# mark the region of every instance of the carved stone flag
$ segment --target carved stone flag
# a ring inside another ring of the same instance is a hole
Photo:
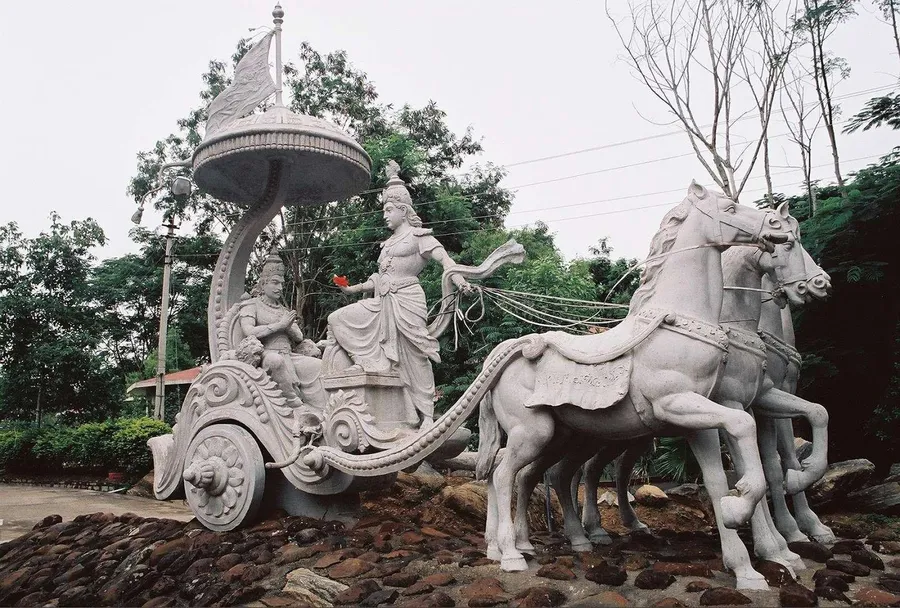
[[[209,105],[206,127],[206,138],[224,128],[234,121],[248,114],[275,91],[276,87],[269,72],[268,57],[271,42],[274,32],[270,32],[250,49],[236,66],[232,84],[220,93]]]

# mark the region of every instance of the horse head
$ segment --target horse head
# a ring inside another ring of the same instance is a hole
[[[774,294],[775,302],[782,308],[787,305],[801,306],[815,299],[826,299],[831,289],[830,277],[812,258],[800,242],[799,222],[789,214],[788,202],[784,202],[775,210],[791,228],[792,238],[782,244],[776,245],[774,252],[769,255],[774,259],[772,277],[776,287]]]
[[[709,231],[707,237],[710,244],[726,247],[732,244],[746,243],[759,245],[769,251],[773,251],[775,244],[784,243],[792,238],[792,228],[786,218],[775,210],[754,208],[738,204],[723,194],[709,190],[693,181],[688,190],[687,201],[710,220],[705,223]]]
[[[831,279],[827,272],[823,269],[815,262],[807,251],[803,249],[805,257],[805,263],[807,271],[807,275],[805,283],[812,298],[825,300],[831,294],[832,288]]]

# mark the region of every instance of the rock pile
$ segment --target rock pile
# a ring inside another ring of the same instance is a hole
[[[485,556],[481,534],[444,530],[371,514],[349,530],[343,524],[280,515],[242,531],[215,534],[191,523],[98,513],[63,522],[59,517],[48,517],[26,535],[0,545],[0,605],[36,606],[118,605],[156,607],[161,606],[249,605],[258,607],[305,606],[479,606],[644,605],[665,606],[743,604],[797,606],[856,600],[867,605],[891,605],[900,601],[900,560],[875,554],[870,547],[898,541],[893,529],[878,530],[875,541],[844,541],[828,547],[802,547],[810,567],[797,581],[779,564],[758,565],[773,588],[768,591],[735,592],[734,579],[723,571],[715,534],[657,529],[657,535],[624,536],[589,553],[574,554],[560,537],[537,533],[538,556],[527,573],[504,573]]]

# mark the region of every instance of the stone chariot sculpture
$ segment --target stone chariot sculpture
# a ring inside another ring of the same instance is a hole
[[[244,206],[244,213],[225,241],[213,274],[207,311],[211,361],[190,387],[171,434],[150,439],[155,471],[154,492],[159,500],[183,494],[199,521],[212,530],[230,530],[254,518],[263,503],[297,515],[338,517],[356,505],[359,490],[391,484],[398,470],[414,465],[441,448],[451,457],[464,448],[469,433],[458,425],[401,466],[383,474],[361,476],[326,465],[309,466],[308,450],[321,447],[371,460],[431,436],[434,384],[430,361],[439,359],[436,340],[452,321],[455,289],[471,290],[468,279],[485,279],[502,265],[524,260],[524,249],[512,240],[499,248],[477,267],[457,266],[417,217],[395,164],[383,197],[385,217],[394,235],[385,242],[377,273],[359,289],[375,295],[334,312],[324,361],[317,346],[303,336],[290,311],[280,303],[285,268],[275,252],[268,257],[253,294],[244,293],[246,271],[256,239],[285,204],[314,205],[347,198],[370,186],[371,160],[361,146],[339,128],[323,120],[290,112],[282,103],[280,49],[276,53],[276,80],[271,81],[267,61],[272,37],[279,45],[283,11],[276,5],[273,31],[256,44],[236,66],[234,83],[211,102],[205,137],[189,162],[197,185],[212,196]],[[442,307],[432,325],[426,325],[424,295],[416,277],[430,258],[444,266]],[[363,319],[373,332],[388,334],[392,339],[376,340],[365,358],[347,323]],[[274,92],[275,104],[263,113],[251,113]],[[398,315],[398,301],[406,312]]]

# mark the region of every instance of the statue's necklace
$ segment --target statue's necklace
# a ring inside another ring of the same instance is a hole
[[[276,311],[281,309],[283,307],[278,303],[271,303],[264,297],[260,297],[258,301],[260,302],[268,308]]]

